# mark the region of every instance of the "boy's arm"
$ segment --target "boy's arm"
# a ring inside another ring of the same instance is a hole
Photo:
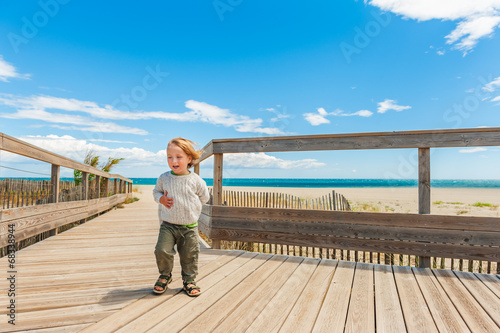
[[[164,195],[163,182],[162,177],[163,179],[163,175],[161,175],[157,180],[155,187],[153,190],[153,192],[154,200],[158,203],[160,203],[160,198]]]

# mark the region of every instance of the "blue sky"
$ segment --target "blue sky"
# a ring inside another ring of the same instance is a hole
[[[471,1],[412,1],[390,0],[348,1],[263,1],[221,0],[202,2],[145,1],[137,3],[55,0],[3,1],[0,7],[0,131],[71,158],[81,161],[90,147],[104,157],[111,156],[126,158],[115,171],[129,177],[156,177],[166,169],[165,146],[170,138],[182,136],[197,142],[202,147],[212,139],[223,138],[368,132],[500,126],[500,37],[500,4],[499,0]],[[243,154],[225,156],[225,177],[340,178],[417,178],[416,150],[365,150],[357,151]],[[432,149],[431,177],[437,179],[463,178],[500,179],[500,147],[482,147],[473,149]],[[50,175],[50,165],[0,152],[0,166]],[[0,167],[0,177],[37,175]],[[212,161],[202,163],[202,176],[211,177]],[[70,176],[71,170],[63,170],[63,176]]]

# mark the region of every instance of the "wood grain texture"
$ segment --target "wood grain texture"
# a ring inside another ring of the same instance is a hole
[[[338,263],[336,260],[322,260],[306,285],[303,291],[279,331],[279,332],[288,333],[294,332],[298,333],[305,332],[310,332],[314,326],[327,291],[333,277],[333,274]]]
[[[479,278],[472,273],[455,271],[454,273],[460,280],[470,293],[481,306],[483,310],[487,312],[494,322],[500,327],[500,302],[498,302],[499,299],[486,285],[479,283]]]
[[[352,281],[353,280],[355,263],[340,261],[337,266],[321,308],[312,332],[343,332],[348,311],[348,307],[350,298]]]
[[[374,283],[374,279],[373,264],[361,263],[357,263],[356,266],[354,279],[352,289],[352,293],[349,305],[349,311],[346,323],[345,332],[354,333],[366,333],[375,332]]]
[[[440,332],[471,332],[452,302],[447,295],[429,268],[411,268],[421,290],[430,312],[437,327]]]
[[[473,246],[452,244],[427,243],[370,239],[314,235],[310,235],[279,232],[257,232],[253,230],[240,229],[236,230],[212,228],[211,233],[212,237],[216,239],[265,243],[315,247],[320,248],[327,248],[362,251],[366,251],[399,254],[410,254],[422,256],[433,256],[449,258],[467,259],[491,261],[496,261],[500,260],[500,251],[498,247]]]
[[[257,269],[251,272],[251,274],[241,283],[235,286],[235,289],[239,292],[229,292],[225,294],[223,298],[219,300],[208,309],[200,315],[182,330],[181,332],[208,332],[213,330],[227,318],[232,315],[233,310],[236,308],[255,292],[258,292],[261,286],[286,259],[286,256],[274,256],[268,255],[270,258]]]
[[[374,264],[374,279],[376,315],[376,332],[405,332],[406,328],[397,290],[394,277],[391,266]]]
[[[486,274],[482,274],[476,273],[475,275],[493,292],[496,296],[500,298],[500,277],[494,275]]]
[[[316,269],[321,259],[305,258],[301,265],[297,268],[286,282],[280,287],[280,292],[275,295],[260,314],[248,328],[246,332],[278,332],[288,316],[305,287],[304,281],[308,282]],[[326,294],[326,289],[319,291],[321,296]]]
[[[213,148],[213,153],[236,153],[269,152],[304,151],[331,150],[381,149],[418,148],[457,147],[492,146],[500,146],[500,128],[491,128],[483,131],[475,129],[432,131],[422,131],[367,133],[341,134],[324,135],[267,137],[236,139],[212,140]]]
[[[430,166],[430,148],[418,148],[418,188],[419,192],[418,208],[419,214],[430,214],[431,206],[431,193],[430,189],[431,185]],[[419,267],[423,268],[430,267],[430,257],[426,256],[419,256]]]
[[[393,266],[394,275],[398,292],[400,297],[401,305],[408,333],[437,333],[438,331],[435,325],[431,314],[416,280],[410,267],[406,266]]]
[[[467,325],[472,332],[478,332],[499,333],[500,329],[491,318],[485,315],[485,311],[469,292],[452,271],[446,270],[433,270],[434,274],[441,285]]]
[[[259,232],[276,232],[285,231],[291,233],[351,237],[405,241],[434,242],[473,245],[500,246],[500,233],[496,232],[451,230],[426,228],[382,226],[359,224],[355,222],[349,223],[340,223],[335,221],[325,222],[292,221],[282,220],[245,219],[230,217],[215,217],[211,219],[211,227],[220,229],[237,230],[244,229]]]
[[[430,188],[431,188],[430,162],[430,148],[418,148],[418,175],[419,203],[419,214],[430,214],[431,204]]]
[[[217,206],[222,204],[222,188],[223,166],[223,155],[221,154],[215,154],[214,156],[214,160],[213,183],[213,202],[214,206]]]
[[[259,315],[271,300],[280,290],[283,285],[300,265],[304,258],[296,257],[289,257],[283,264],[278,267],[266,281],[259,286],[259,288],[235,308],[230,317],[228,317],[217,326],[213,332],[218,332],[222,333],[231,332],[245,332],[248,328]],[[234,319],[238,317],[238,321]]]
[[[488,217],[451,216],[441,215],[386,213],[373,213],[363,212],[292,209],[272,208],[238,207],[213,206],[212,216],[239,218],[271,220],[322,222],[353,223],[368,225],[393,226],[438,229],[479,231],[500,232],[500,227],[499,218]]]

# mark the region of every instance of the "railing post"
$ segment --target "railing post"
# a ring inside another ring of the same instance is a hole
[[[104,197],[108,197],[109,191],[109,178],[104,178]]]
[[[52,164],[51,173],[51,189],[50,202],[53,203],[57,203],[59,202],[60,182],[60,167],[61,166]],[[52,236],[57,235],[58,231],[57,227],[54,229],[50,230],[50,236]]]
[[[195,172],[198,176],[200,173],[200,168],[199,164],[195,164],[194,167],[194,174]]]
[[[60,167],[61,166],[52,164],[51,173],[51,196],[50,201],[51,203],[55,203],[59,202],[60,182]]]
[[[82,182],[83,196],[83,200],[88,200],[89,196],[89,176],[88,172],[83,172],[82,170]]]
[[[96,175],[95,181],[96,181],[96,197],[97,199],[100,198],[100,184],[101,176]]]
[[[114,192],[115,196],[117,194],[118,186],[117,180],[115,177],[114,182]]]
[[[213,191],[213,205],[222,205],[222,191],[223,169],[223,153],[214,153],[214,158]],[[212,248],[217,249],[221,248],[220,240],[212,239]]]
[[[418,170],[419,197],[419,214],[430,214],[431,205],[430,188],[430,148],[418,148],[418,159],[419,163]],[[419,256],[419,267],[426,268],[431,266],[430,257],[426,256]]]

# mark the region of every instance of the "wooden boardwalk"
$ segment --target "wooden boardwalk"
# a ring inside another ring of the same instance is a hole
[[[1,332],[33,331],[40,332],[213,332],[383,332],[500,332],[500,277],[492,275],[358,263],[235,251],[213,250],[203,246],[198,281],[204,292],[199,298],[190,298],[181,291],[180,269],[177,262],[174,272],[174,280],[166,294],[158,296],[151,294],[152,287],[158,275],[153,252],[158,230],[157,213],[151,193],[142,193],[140,201],[105,214],[85,224],[22,250],[16,253],[16,326],[7,324],[8,282],[4,276],[0,282]],[[4,274],[8,271],[7,258],[1,258],[0,265]]]

